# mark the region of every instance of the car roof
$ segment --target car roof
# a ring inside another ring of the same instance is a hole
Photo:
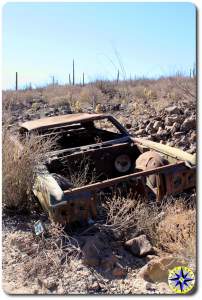
[[[29,131],[38,129],[43,128],[51,128],[57,126],[75,123],[76,122],[91,120],[99,119],[102,117],[108,117],[108,115],[100,114],[80,113],[76,113],[78,114],[71,114],[55,116],[38,119],[25,122],[20,125],[20,127],[25,129]]]

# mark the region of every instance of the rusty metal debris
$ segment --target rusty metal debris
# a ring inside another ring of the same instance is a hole
[[[35,195],[38,199],[44,209],[48,212],[50,219],[63,224],[78,221],[82,221],[95,220],[97,213],[96,209],[97,200],[103,192],[112,192],[118,190],[127,194],[128,191],[139,194],[144,198],[148,198],[152,195],[157,201],[161,201],[165,195],[176,194],[195,186],[196,157],[181,150],[144,139],[132,137],[120,123],[111,115],[79,113],[81,114],[76,114],[52,117],[26,122],[21,125],[20,132],[21,136],[25,136],[31,133],[46,139],[53,136],[57,136],[57,148],[49,152],[47,161],[43,168],[38,169],[37,177],[33,189]],[[80,185],[76,184],[75,176],[71,176],[73,172],[83,175],[85,181],[80,181]],[[87,170],[81,162],[87,159],[89,165]],[[92,173],[96,175],[92,182]],[[15,141],[19,146],[19,141]]]

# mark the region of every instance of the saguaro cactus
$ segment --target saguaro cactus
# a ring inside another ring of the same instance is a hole
[[[83,73],[83,87],[85,84],[84,72]]]
[[[55,85],[55,79],[53,75],[52,77],[52,82],[53,88]]]
[[[18,89],[18,72],[16,72],[16,79],[15,86],[17,92]]]
[[[117,84],[119,81],[119,70],[118,68],[117,77]]]
[[[74,62],[74,58],[73,60],[73,75],[72,73],[73,78],[72,81],[74,82],[72,82],[74,86],[75,82],[75,71]]]

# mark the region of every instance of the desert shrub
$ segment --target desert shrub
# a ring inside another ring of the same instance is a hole
[[[116,96],[117,92],[117,84],[115,82],[111,81],[103,80],[104,81],[100,80],[98,80],[95,82],[95,86],[106,96],[110,99],[112,99]]]
[[[172,253],[178,253],[182,254],[187,258],[191,257],[195,257],[196,245],[196,211],[194,206],[187,207],[186,203],[181,199],[170,204],[168,202],[164,209],[164,215],[163,219],[159,222],[156,233],[158,238],[157,239],[157,246],[165,251]]]
[[[3,109],[9,110],[8,109],[14,110],[17,108],[23,107],[26,105],[27,107],[28,103],[30,106],[32,102],[37,101],[40,99],[42,99],[41,96],[41,92],[40,92],[36,90],[20,90],[16,91],[3,91],[2,96],[2,103]]]
[[[32,194],[32,190],[33,184],[35,180],[36,174],[36,168],[39,164],[43,162],[45,158],[44,155],[54,145],[55,141],[53,140],[42,141],[41,139],[34,136],[28,136],[21,141],[22,147],[16,145],[10,137],[10,132],[4,124],[2,142],[3,146],[2,153],[2,182],[3,186],[2,191],[3,192],[2,199],[3,207],[8,208],[23,209],[28,208],[31,203],[30,199]]]
[[[139,198],[140,197],[134,198],[130,197],[128,198],[124,198],[120,196],[115,195],[112,199],[108,199],[105,204],[105,207],[107,212],[107,216],[106,223],[112,230],[122,232],[126,239],[132,236],[138,235],[139,233],[143,233],[147,234],[150,239],[154,240],[157,227],[158,223],[162,216],[159,212],[159,209],[156,203],[151,204],[147,203]]]
[[[73,187],[80,187],[96,182],[97,178],[98,180],[98,175],[96,175],[96,171],[94,165],[93,167],[93,162],[90,158],[83,156],[79,161],[75,161],[69,162],[67,169],[65,172],[65,177],[68,178],[71,183]]]
[[[172,92],[175,93],[177,99],[181,99],[186,100],[196,101],[196,78],[180,77],[174,77],[170,78],[170,84],[172,87]]]
[[[195,257],[196,243],[196,216],[195,205],[187,206],[187,204],[183,198],[175,199],[169,198],[164,200],[160,205],[155,202],[153,203],[147,203],[140,199],[135,199],[131,197],[127,198],[114,196],[112,199],[108,199],[105,204],[106,214],[106,226],[110,229],[116,232],[121,232],[125,239],[128,239],[142,233],[146,234],[154,246],[155,246],[160,250],[172,253],[178,253],[187,258],[191,257]]]
[[[45,88],[44,88],[42,93],[43,97],[45,100],[50,106],[59,107],[62,105],[67,105],[71,107],[73,106],[75,102],[79,100],[79,96],[81,88],[78,86],[71,86],[65,85],[67,86],[48,86]]]
[[[87,85],[81,90],[80,97],[81,104],[86,103],[90,105],[95,109],[96,105],[99,103],[103,103],[108,98],[95,86],[91,85]]]
[[[137,99],[142,99],[146,100],[147,98],[145,94],[145,88],[142,86],[137,86],[134,90],[134,94]]]
[[[50,105],[52,106],[59,107],[62,105],[69,105],[67,106],[71,105],[68,103],[71,101],[71,97],[70,95],[67,95],[63,96],[54,96],[48,99],[46,100],[48,100]]]
[[[134,100],[133,88],[127,84],[121,83],[123,84],[119,84],[121,85],[117,87],[117,92],[116,97],[119,98],[120,102],[124,104],[128,104],[129,102]]]

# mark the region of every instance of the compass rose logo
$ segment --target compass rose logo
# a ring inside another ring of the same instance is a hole
[[[192,290],[193,286],[194,288],[195,281],[195,277],[193,272],[190,268],[182,266],[179,266],[169,271],[168,282],[169,285],[172,290],[176,293],[181,294],[185,294]]]

